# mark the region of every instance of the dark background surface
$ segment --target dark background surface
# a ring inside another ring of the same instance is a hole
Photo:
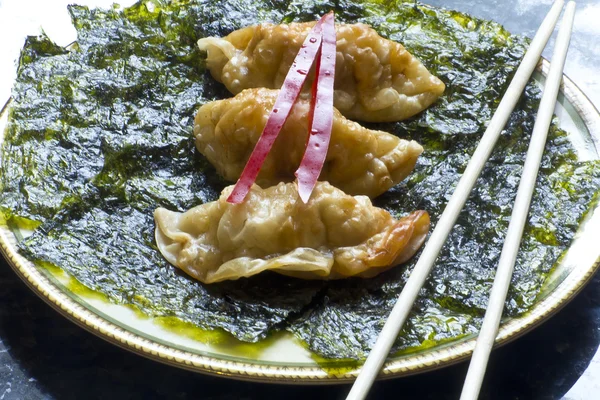
[[[0,257],[0,400],[19,399],[248,399],[277,398],[300,399],[344,399],[350,386],[304,387],[247,383],[203,376],[150,361],[109,344],[69,322],[33,294],[19,279],[4,260]],[[575,300],[543,325],[516,341],[493,352],[482,392],[481,399],[600,399],[600,276],[596,276]],[[573,39],[565,71],[583,89],[596,105],[600,104],[600,23],[600,2],[593,0],[578,1]],[[479,17],[496,20],[512,32],[532,36],[552,2],[548,0],[489,0],[485,1],[465,0],[442,1],[429,0],[428,3],[467,12]],[[464,363],[426,374],[376,383],[369,398],[440,399],[458,399],[468,365]],[[37,33],[25,30],[40,23],[35,16],[49,13],[39,7],[31,11],[37,1],[0,0],[0,34],[4,33],[10,20],[14,26],[12,34]],[[4,38],[0,47],[2,80],[6,84],[23,37],[13,37],[18,45],[10,47]],[[10,87],[0,85],[0,97],[7,98]],[[544,54],[550,57],[552,41]],[[19,15],[28,15],[20,24]],[[62,1],[54,7],[64,7]],[[52,38],[52,31],[46,30]]]

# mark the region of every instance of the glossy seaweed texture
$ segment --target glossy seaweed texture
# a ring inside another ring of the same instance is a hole
[[[78,6],[69,7],[79,38],[68,50],[55,45],[45,36],[28,38],[21,56],[1,162],[0,209],[10,224],[39,228],[19,245],[26,256],[41,265],[55,264],[92,289],[106,294],[111,301],[133,305],[148,315],[175,317],[208,330],[223,330],[243,341],[255,342],[278,330],[290,330],[321,357],[359,359],[366,356],[414,265],[414,260],[372,279],[324,282],[299,280],[268,273],[249,279],[206,285],[193,281],[163,260],[154,243],[152,211],[158,206],[181,211],[215,199],[225,184],[194,147],[191,129],[195,112],[202,103],[230,96],[204,69],[204,56],[195,47],[196,40],[207,35],[220,36],[253,23],[313,20],[333,8],[339,22],[366,22],[383,36],[401,42],[448,85],[445,95],[433,106],[408,122],[370,125],[421,142],[426,149],[410,178],[376,200],[376,204],[399,216],[415,209],[425,209],[437,221],[525,50],[526,39],[508,34],[499,24],[411,2],[384,2],[232,0],[225,2],[195,0],[166,2],[146,0],[126,9],[94,10]],[[532,83],[522,97],[417,302],[412,315],[397,342],[397,350],[411,351],[475,332],[480,324],[504,237],[540,94]],[[522,314],[534,303],[546,276],[570,242],[600,183],[598,162],[579,162],[564,132],[552,126],[527,227],[506,306],[506,316]]]

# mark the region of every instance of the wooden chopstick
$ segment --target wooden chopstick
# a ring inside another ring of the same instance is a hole
[[[484,319],[466,377],[460,400],[476,400],[479,394],[491,350],[494,344],[503,310],[523,232],[547,137],[548,130],[552,120],[553,116],[572,30],[575,10],[575,1],[570,1],[567,5],[561,24],[556,42],[549,73],[547,77],[533,130],[531,139],[508,228]]]
[[[525,55],[466,168],[427,243],[416,265],[389,316],[377,340],[347,397],[352,400],[364,399],[373,382],[380,370],[421,289],[424,284],[435,261],[450,232],[498,138],[538,62],[544,48],[553,31],[563,6],[565,0],[556,0],[534,37]]]

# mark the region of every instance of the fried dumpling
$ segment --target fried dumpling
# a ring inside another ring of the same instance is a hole
[[[412,170],[423,149],[417,142],[404,140],[385,132],[366,129],[357,123],[346,119],[335,109],[330,145],[326,160],[319,179],[329,182],[347,193],[366,195],[373,198],[381,194],[405,178]],[[259,138],[278,95],[278,90],[260,89],[245,89],[234,98],[207,103],[200,108],[195,118],[194,131],[197,149],[210,161],[225,179],[235,182],[239,177]],[[304,153],[307,141],[309,100],[297,100],[271,151],[261,169],[257,182],[260,186],[271,186],[283,181],[292,181]]]
[[[334,105],[345,116],[352,119],[374,122],[387,122],[403,120],[416,114],[427,108],[444,92],[445,84],[429,72],[423,64],[400,44],[380,37],[375,30],[364,24],[336,24],[337,48]],[[214,78],[225,85],[230,92],[236,94],[247,88],[260,87],[279,89],[289,69],[305,38],[316,22],[275,25],[267,23],[238,30],[223,38],[208,37],[198,40],[199,49],[207,51],[207,65]]]
[[[371,277],[411,258],[424,241],[429,229],[429,215],[423,211],[417,211],[396,221],[387,211],[373,206],[366,196],[351,196],[325,182],[318,182],[308,203],[304,204],[298,194],[296,183],[282,183],[264,190],[255,184],[242,204],[232,204],[225,201],[234,186],[226,187],[219,200],[197,206],[183,213],[175,212],[160,208],[155,211],[156,231],[156,242],[161,253],[169,262],[205,284],[251,276],[267,270],[307,279],[335,279],[353,276]]]

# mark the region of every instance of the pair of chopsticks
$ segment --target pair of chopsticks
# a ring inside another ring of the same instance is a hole
[[[564,4],[564,0],[556,0],[534,37],[527,51],[458,184],[440,218],[415,267],[390,314],[374,346],[348,395],[347,400],[364,399],[374,380],[378,374],[391,348],[432,268],[435,261],[485,164],[488,159],[499,136],[535,68],[555,26]],[[575,3],[571,0],[567,6],[558,35],[550,69],[543,92],[514,206],[484,319],[471,361],[460,400],[477,399],[480,390],[490,353],[496,338],[504,305],[529,208],[549,128],[553,115],[573,25]]]

